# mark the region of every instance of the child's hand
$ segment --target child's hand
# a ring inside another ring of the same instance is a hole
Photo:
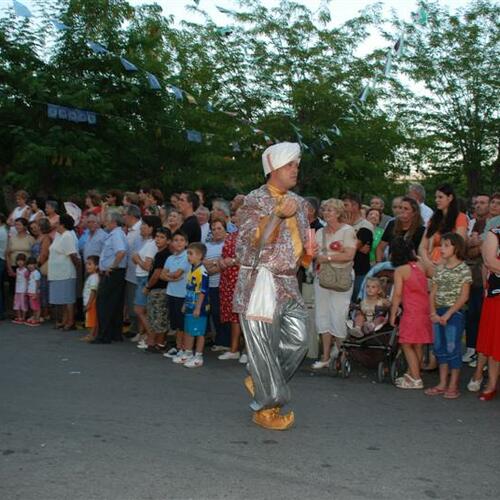
[[[184,304],[181,309],[182,314],[185,314],[186,310]]]
[[[448,320],[449,320],[449,318],[446,314],[440,317],[439,318],[439,324],[443,326],[445,326],[446,325]]]
[[[144,295],[148,295],[150,291],[149,288],[145,287],[143,289],[143,293]]]
[[[433,323],[440,323],[440,316],[436,315],[438,314],[434,312],[433,314],[432,312],[430,318]]]
[[[201,312],[199,307],[196,307],[193,312],[193,317],[197,318],[199,317]]]

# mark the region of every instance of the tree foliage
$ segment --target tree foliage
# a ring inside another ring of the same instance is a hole
[[[498,33],[493,34],[495,7],[480,1],[454,17],[433,4],[429,6],[431,21],[426,30],[407,24],[408,56],[399,67],[414,81],[424,81],[430,94],[420,98],[396,79],[380,83],[364,104],[352,108],[363,85],[382,70],[385,53],[379,50],[362,56],[357,55],[371,28],[381,22],[379,6],[369,7],[341,26],[331,27],[327,3],[315,14],[301,4],[286,0],[272,10],[257,0],[244,1],[236,12],[227,12],[229,24],[220,27],[194,1],[190,7],[203,21],[175,23],[173,18],[163,16],[158,5],[131,6],[126,0],[68,0],[39,3],[42,16],[35,22],[8,15],[0,18],[0,183],[44,193],[74,194],[89,188],[135,188],[143,182],[167,190],[202,187],[211,194],[227,195],[252,188],[262,182],[260,154],[271,140],[301,140],[305,145],[300,191],[327,197],[354,190],[362,194],[392,194],[396,182],[414,166],[440,170],[445,163],[447,172],[459,180],[480,165],[479,170],[486,173],[494,146],[498,143],[498,125],[494,105],[497,94],[497,69],[493,63]],[[91,110],[99,113],[96,127],[47,118],[46,102]],[[198,104],[177,100],[166,85],[174,85],[189,92]],[[90,40],[103,44],[113,55],[96,55],[86,44]],[[155,74],[163,86],[160,91],[150,90],[145,71]],[[203,132],[202,144],[186,142],[186,129]],[[142,70],[137,72],[126,72],[117,56],[123,56]],[[56,33],[49,21],[55,16],[70,28]],[[331,130],[334,124],[342,130],[340,135]],[[236,118],[221,111],[235,112]]]

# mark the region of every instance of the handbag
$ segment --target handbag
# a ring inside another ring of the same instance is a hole
[[[352,274],[353,264],[351,264],[345,267],[335,267],[328,263],[324,263],[320,265],[320,269],[318,274],[320,287],[340,292],[345,292],[351,289],[353,282]],[[327,252],[325,229],[323,229],[322,238],[322,249],[325,256]]]

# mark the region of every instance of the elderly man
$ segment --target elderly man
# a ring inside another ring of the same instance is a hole
[[[84,262],[91,256],[100,256],[104,245],[104,241],[107,237],[106,233],[100,226],[98,217],[92,213],[87,216],[86,221],[87,231],[86,240],[82,250]]]
[[[111,213],[106,216],[105,225],[108,232],[100,257],[100,279],[97,294],[97,312],[99,329],[98,336],[90,343],[101,344],[108,344],[114,341],[122,341],[123,312],[125,281],[125,272],[127,260],[128,246],[126,236],[122,229],[124,223],[122,215],[118,213]]]
[[[226,228],[228,233],[232,233],[238,230],[237,226],[231,221],[231,203],[223,199],[220,198],[213,201],[212,206],[212,218],[218,218],[222,219],[226,221]]]
[[[414,199],[419,203],[421,215],[424,222],[424,226],[427,227],[428,223],[431,218],[433,214],[433,210],[425,204],[425,189],[420,183],[414,183],[410,185],[408,191],[408,196]]]
[[[195,214],[201,229],[201,243],[205,243],[210,233],[210,225],[209,221],[210,217],[210,212],[208,208],[202,205],[200,205],[196,211]]]
[[[380,221],[378,225],[378,227],[385,229],[388,223],[392,218],[384,213],[385,202],[382,198],[378,196],[375,196],[371,198],[370,203],[370,208],[380,211],[381,215]]]
[[[136,289],[137,280],[136,275],[136,264],[132,261],[132,257],[141,241],[140,233],[141,219],[141,210],[137,205],[129,204],[126,208],[123,216],[127,231],[126,237],[129,251],[127,261],[125,279],[125,293],[128,318],[130,321],[130,328],[127,337],[134,337],[133,341],[138,341],[140,337],[138,330],[137,316],[134,311],[134,300]]]
[[[304,249],[309,227],[306,202],[290,190],[297,184],[300,156],[299,144],[286,142],[272,145],[263,152],[262,160],[267,183],[249,194],[240,212],[241,223],[236,248],[236,256],[241,265],[234,298],[234,311],[239,314],[248,352],[250,377],[245,378],[245,385],[254,398],[250,406],[254,411],[253,420],[257,425],[274,430],[286,430],[294,424],[294,412],[283,415],[280,410],[290,399],[289,382],[302,361],[307,349],[306,312],[297,281],[297,269],[304,256]]]

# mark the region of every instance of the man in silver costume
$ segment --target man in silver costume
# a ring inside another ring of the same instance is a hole
[[[309,229],[306,201],[290,190],[297,182],[300,159],[300,148],[298,144],[285,142],[272,145],[263,152],[262,160],[267,183],[247,195],[239,214],[240,227],[236,250],[240,270],[234,297],[234,311],[239,314],[248,352],[250,376],[245,379],[245,386],[253,397],[251,405],[254,423],[268,429],[283,430],[290,428],[294,422],[294,413],[281,414],[280,409],[291,400],[288,383],[298,368],[307,351],[306,310],[299,289],[296,275],[299,264],[307,265],[311,252],[304,253]]]

